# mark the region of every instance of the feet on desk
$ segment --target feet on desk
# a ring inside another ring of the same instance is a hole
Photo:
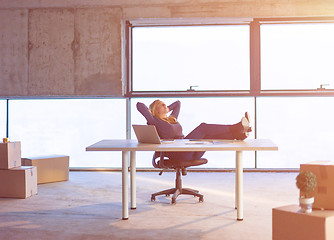
[[[233,138],[238,140],[242,140],[246,139],[249,135],[249,131],[250,133],[252,131],[252,127],[251,129],[249,121],[249,116],[248,112],[245,112],[245,116],[242,117],[240,122],[236,123],[238,124],[231,125],[231,131],[233,135]]]
[[[247,118],[248,117],[242,117],[241,122],[240,122],[243,128],[243,132],[246,133],[250,132],[252,131],[252,127],[251,129],[249,121]],[[248,114],[247,112],[247,116],[249,116]]]
[[[249,136],[249,132],[246,132],[242,133],[238,134],[238,136],[234,139],[239,140],[244,140]]]
[[[243,131],[246,132],[248,131],[249,126],[249,122],[246,117],[242,117],[241,122],[242,128],[243,126]]]
[[[245,112],[245,117],[248,121],[249,123],[250,121],[250,117],[248,112]]]
[[[250,125],[250,116],[248,112],[245,112],[245,118],[247,119],[248,123],[248,127],[245,132],[252,132],[252,127]]]

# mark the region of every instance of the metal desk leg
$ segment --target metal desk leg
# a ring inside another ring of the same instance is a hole
[[[242,155],[242,151],[237,151],[236,154],[236,201],[237,215],[237,219],[238,221],[242,221],[243,219],[243,172]]]
[[[130,176],[131,194],[131,209],[136,209],[136,153],[135,151],[131,151],[130,154]]]
[[[129,155],[128,151],[122,151],[122,211],[122,218],[123,220],[127,220],[129,216],[129,212],[128,205],[129,200],[128,183],[128,161],[129,159],[128,155]]]

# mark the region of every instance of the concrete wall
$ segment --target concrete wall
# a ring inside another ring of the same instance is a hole
[[[196,18],[219,17],[239,17],[243,18],[266,17],[323,16],[334,16],[334,0],[211,0],[143,0],[139,1],[121,0],[28,0],[0,0],[0,97],[79,96],[123,96],[125,80],[123,71],[124,67],[123,44],[123,24],[125,19],[158,18]]]
[[[0,10],[0,27],[1,31],[0,46],[0,96],[122,96],[121,37],[121,9],[117,8],[78,9],[70,8],[33,8],[31,9],[12,9]]]

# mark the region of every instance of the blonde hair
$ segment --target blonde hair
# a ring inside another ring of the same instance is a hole
[[[161,118],[157,112],[157,109],[156,108],[159,102],[162,102],[158,99],[156,100],[152,103],[151,103],[149,107],[151,114],[155,117],[167,122],[171,124],[176,124],[177,122],[176,118],[172,116],[166,116],[165,118]]]

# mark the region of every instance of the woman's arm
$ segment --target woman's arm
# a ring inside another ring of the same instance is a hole
[[[180,112],[180,110],[181,104],[179,100],[176,101],[169,106],[167,107],[171,110],[169,111],[172,111],[170,115],[176,118],[177,119]]]
[[[153,116],[149,110],[146,105],[140,102],[138,102],[136,106],[137,106],[138,111],[144,116],[149,124],[154,124],[154,120]]]

